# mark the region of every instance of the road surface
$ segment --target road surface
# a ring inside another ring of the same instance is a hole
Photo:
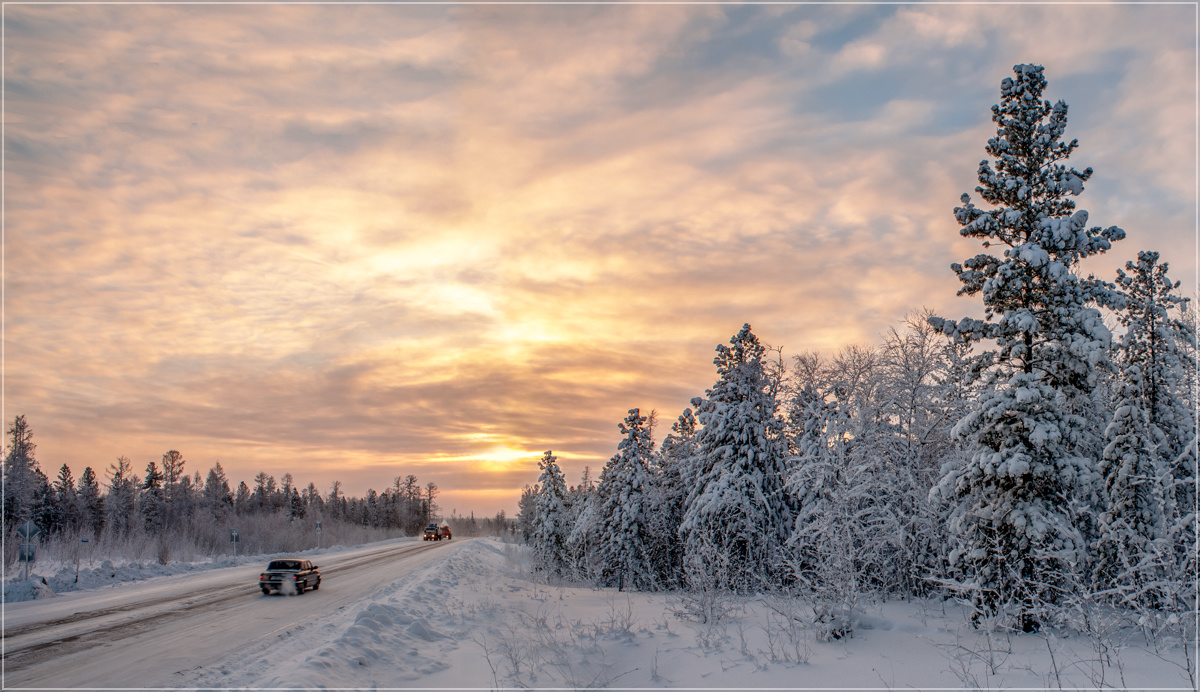
[[[323,626],[324,621],[403,576],[446,556],[460,541],[431,543],[403,541],[312,557],[322,573],[321,589],[296,596],[262,595],[256,581],[266,563],[212,570],[113,588],[64,594],[52,599],[9,604],[5,608],[3,647],[3,688],[131,688],[187,686],[196,673],[217,671],[224,664],[246,661],[261,656],[300,629]]]

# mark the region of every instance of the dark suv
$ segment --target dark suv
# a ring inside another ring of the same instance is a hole
[[[271,561],[264,572],[260,575],[259,586],[265,596],[273,591],[282,592],[293,587],[297,594],[302,594],[307,589],[317,590],[320,586],[321,576],[316,565],[305,559],[281,559]]]
[[[438,528],[437,524],[431,523],[424,529],[423,536],[423,540],[441,540],[441,533]]]

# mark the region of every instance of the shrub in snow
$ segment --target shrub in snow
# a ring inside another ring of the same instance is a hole
[[[1041,100],[1046,84],[1041,65],[1017,65],[1001,85],[1002,102],[992,108],[998,134],[985,146],[995,165],[986,159],[979,164],[977,193],[994,208],[980,210],[965,193],[955,212],[963,236],[982,239],[985,247],[1004,246],[1003,255],[980,254],[952,267],[963,285],[958,294],[982,296],[986,319],[952,321],[931,317],[930,324],[967,341],[992,340],[996,348],[980,354],[977,369],[987,390],[953,431],[973,448],[969,461],[948,467],[936,491],[954,504],[949,526],[960,542],[950,558],[980,607],[991,612],[1004,603],[1014,603],[1025,626],[1033,626],[1040,604],[1058,601],[1066,583],[1062,577],[1086,557],[1078,516],[1090,512],[1096,480],[1096,460],[1086,455],[1087,420],[1080,414],[1106,365],[1111,336],[1096,306],[1115,304],[1113,289],[1102,281],[1075,275],[1079,260],[1105,251],[1126,234],[1119,227],[1089,227],[1087,211],[1076,211],[1070,196],[1078,195],[1093,171],[1068,168],[1064,163],[1078,144],[1061,140],[1067,123],[1067,104]]]
[[[715,361],[720,379],[706,394],[706,399],[693,399],[697,419],[703,427],[696,435],[696,455],[685,477],[694,479],[679,531],[684,545],[684,563],[689,582],[747,592],[772,582],[780,549],[789,534],[794,514],[793,502],[785,491],[785,452],[781,423],[776,417],[775,386],[768,376],[763,358],[765,350],[747,323],[730,341],[730,346],[718,345]]]

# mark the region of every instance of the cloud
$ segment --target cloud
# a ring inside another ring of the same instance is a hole
[[[6,407],[30,417],[43,465],[102,466],[123,453],[140,465],[176,447],[199,469],[219,459],[235,480],[263,470],[325,485],[339,477],[356,494],[410,471],[485,511],[514,507],[520,484],[534,481],[539,452],[553,448],[571,472],[600,465],[616,450],[616,425],[630,407],[656,408],[667,424],[713,381],[712,350],[749,321],[764,341],[795,352],[868,342],[923,304],[952,316],[974,312],[947,266],[979,250],[959,237],[950,209],[973,187],[999,82],[1017,61],[1046,64],[1051,97],[1068,100],[1081,163],[1098,169],[1081,202],[1101,223],[1125,225],[1133,245],[1169,250],[1194,246],[1195,50],[1186,8],[1159,6],[1022,6],[1018,25],[1011,6],[24,6],[6,13]],[[1167,257],[1179,279],[1196,275],[1192,257]],[[1104,274],[1134,252],[1119,246],[1096,269]]]

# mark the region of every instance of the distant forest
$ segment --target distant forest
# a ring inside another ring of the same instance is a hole
[[[75,550],[82,539],[88,537],[94,557],[152,558],[161,562],[227,554],[290,551],[349,541],[356,543],[388,537],[417,535],[425,524],[442,519],[437,501],[439,487],[431,481],[422,485],[415,475],[396,476],[391,486],[379,494],[371,488],[363,498],[346,496],[337,480],[324,495],[312,482],[301,488],[289,472],[280,479],[260,471],[249,486],[244,480],[233,489],[219,461],[203,477],[198,470],[188,475],[184,456],[174,449],[164,453],[160,462],[150,461],[140,477],[124,455],[108,466],[103,484],[91,467],[85,468],[77,481],[65,463],[52,480],[39,468],[32,429],[25,417],[18,415],[8,429],[8,451],[4,460],[4,495],[5,565],[16,563],[19,542],[14,529],[31,519],[42,533],[39,539],[61,549]],[[447,517],[453,528],[462,535],[498,535],[512,530],[513,522],[501,511],[493,518]],[[238,530],[238,546],[231,545],[232,530]],[[321,537],[316,534],[316,521],[322,521]]]

